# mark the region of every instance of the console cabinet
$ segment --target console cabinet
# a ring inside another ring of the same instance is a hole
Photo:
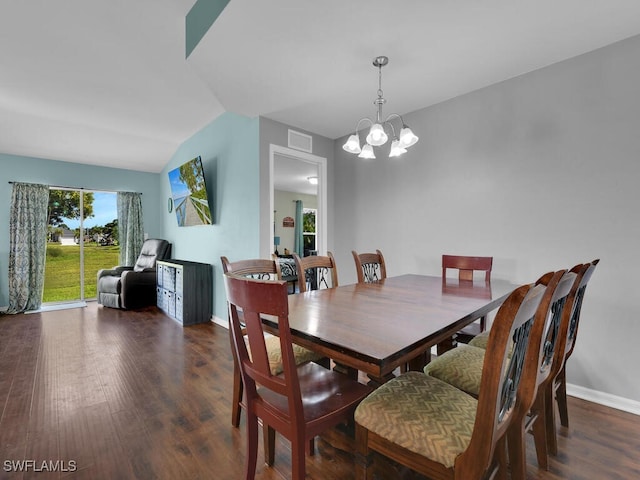
[[[175,259],[157,261],[156,271],[157,275],[157,306],[168,315],[183,325],[187,325],[210,322],[212,315],[212,266],[208,264]]]

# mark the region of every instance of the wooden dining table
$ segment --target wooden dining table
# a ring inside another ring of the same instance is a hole
[[[516,285],[505,280],[466,282],[451,278],[409,274],[384,279],[376,283],[353,284],[289,295],[289,323],[294,342],[329,357],[338,365],[365,373],[373,384],[381,384],[393,377],[395,368],[406,365],[410,369],[419,369],[429,360],[431,347],[455,335],[458,330],[499,307]],[[277,334],[277,324],[274,319],[264,318],[266,329]]]

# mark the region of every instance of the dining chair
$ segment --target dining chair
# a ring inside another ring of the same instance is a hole
[[[484,283],[490,283],[493,260],[493,257],[487,256],[471,256],[449,255],[442,255],[442,276],[443,282],[446,282],[448,270],[457,270],[457,277],[459,282],[474,282],[475,272],[484,273]],[[467,343],[478,334],[486,330],[486,316],[482,316],[479,320],[468,325],[456,333],[455,338],[452,338],[450,342],[441,342],[438,346],[438,355],[456,346],[456,342]]]
[[[548,464],[545,431],[546,426],[543,391],[546,387],[557,346],[557,333],[561,327],[562,316],[567,302],[571,302],[571,293],[578,280],[576,275],[565,270],[550,272],[542,276],[536,281],[536,285],[545,285],[547,290],[537,313],[532,334],[533,343],[529,350],[524,368],[524,376],[531,369],[534,381],[521,389],[516,406],[517,415],[508,435],[509,454],[513,480],[526,478],[526,467],[525,442],[526,432],[533,433],[539,466],[546,469]],[[471,345],[461,345],[457,348],[449,351],[435,359],[424,368],[424,372],[456,387],[473,396],[478,397],[482,374],[482,366],[488,350]]]
[[[474,271],[484,272],[484,278],[485,282],[490,282],[492,269],[493,257],[487,256],[471,256],[449,255],[442,255],[442,277],[446,278],[448,269],[453,269],[458,271],[458,279],[462,281],[474,281]]]
[[[286,281],[258,280],[226,273],[224,279],[227,294],[233,343],[245,388],[246,410],[247,453],[245,460],[245,479],[255,478],[258,444],[258,419],[262,420],[263,433],[268,440],[270,452],[274,452],[275,430],[291,442],[292,467],[292,479],[299,480],[305,479],[305,445],[309,444],[315,436],[341,423],[349,422],[358,403],[370,393],[373,389],[341,374],[312,363],[296,365],[288,319],[288,300]],[[265,314],[277,318],[279,337],[283,368],[280,374],[274,375],[270,365],[262,319]],[[244,339],[244,327],[248,336],[249,349]],[[266,462],[273,465],[273,456]],[[245,325],[240,322],[240,311]]]
[[[582,275],[562,270],[539,280],[547,285],[548,290],[554,289],[549,308],[545,315],[541,339],[536,352],[527,357],[525,366],[534,372],[535,381],[531,385],[530,389],[523,391],[519,404],[518,420],[510,429],[507,440],[510,466],[512,480],[526,480],[526,436],[528,432],[533,435],[537,461],[540,469],[548,470],[548,451],[546,430],[548,410],[545,405],[546,393],[550,388],[551,376],[553,366],[557,361],[561,348],[559,333],[567,322],[568,314],[572,309],[575,294]],[[558,279],[558,273],[563,275]]]
[[[296,287],[298,280],[295,262],[292,256],[288,255],[285,256],[274,253],[271,255],[273,260],[277,262],[280,269],[281,275],[280,279],[285,281],[292,287],[290,293],[296,293]]]
[[[257,279],[269,279],[280,280],[281,276],[279,263],[273,260],[259,259],[250,259],[231,262],[223,255],[221,261],[224,273],[231,273]],[[243,385],[238,362],[232,342],[232,354],[234,363],[233,374],[232,407],[232,425],[237,428],[240,422],[243,393]],[[281,373],[283,367],[279,339],[275,336],[268,334],[265,341],[269,360],[273,374]],[[328,359],[319,354],[295,344],[293,350],[295,360],[297,364],[313,361],[324,363],[328,367]],[[309,445],[310,450],[313,451],[313,445]]]
[[[336,262],[331,252],[327,252],[327,256],[322,256],[314,255],[302,257],[294,253],[293,255],[295,262],[298,278],[298,288],[300,293],[304,293],[308,290],[315,290],[323,288],[334,288],[338,286],[338,279]]]
[[[357,283],[370,283],[385,279],[386,277],[386,267],[384,258],[382,253],[379,249],[374,253],[362,253],[358,254],[356,251],[352,251],[356,269],[357,277]]]
[[[371,478],[372,450],[377,452],[430,478],[463,480],[486,478],[506,478],[506,434],[513,421],[517,396],[521,388],[532,381],[532,374],[525,375],[523,368],[535,315],[546,290],[544,285],[523,285],[512,292],[497,311],[484,360],[479,394],[477,399],[457,388],[432,376],[413,371],[400,375],[381,386],[360,403],[355,413],[356,429],[356,478]],[[510,339],[514,339],[514,346],[510,346]]]
[[[574,349],[583,301],[586,288],[600,260],[596,259],[589,263],[574,266],[570,271],[582,276],[574,294],[575,295],[568,321],[564,324],[565,329],[560,331],[558,341],[560,348],[558,352],[558,358],[552,368],[550,376],[552,379],[546,392],[545,405],[547,409],[546,420],[546,435],[548,454],[557,455],[557,444],[554,397],[556,402],[562,427],[569,427],[566,391],[566,364]]]

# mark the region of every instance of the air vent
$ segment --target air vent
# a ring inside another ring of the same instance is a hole
[[[288,129],[288,147],[303,151],[308,153],[312,153],[312,136],[298,132]]]

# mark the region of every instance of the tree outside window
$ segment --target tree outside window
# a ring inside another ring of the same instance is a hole
[[[315,209],[303,208],[303,244],[305,255],[306,255],[311,251],[316,251],[316,234],[317,230],[316,225],[316,216],[317,210]]]

